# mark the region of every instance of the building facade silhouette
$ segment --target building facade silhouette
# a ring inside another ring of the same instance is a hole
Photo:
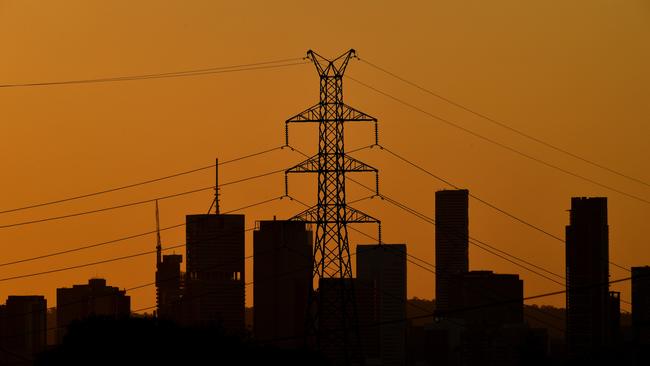
[[[632,325],[635,341],[644,345],[650,346],[650,266],[645,266],[641,267],[631,267],[632,278],[631,282],[632,292]]]
[[[482,271],[472,271],[452,276],[450,283],[450,310],[442,315],[449,318],[462,319],[465,324],[487,326],[500,326],[508,324],[523,324],[523,281],[515,274],[498,274],[484,270]]]
[[[108,316],[116,318],[127,317],[130,315],[130,297],[126,295],[126,292],[116,287],[107,286],[105,279],[97,278],[88,280],[88,284],[80,285],[75,285],[71,288],[57,288],[57,314],[56,318],[57,324],[57,337],[59,345],[62,341],[71,322],[84,319],[93,316]]]
[[[378,245],[357,245],[356,254],[358,292],[362,291],[361,286],[374,286],[374,304],[369,308],[359,306],[361,313],[369,312],[375,314],[374,319],[375,325],[362,323],[360,333],[367,339],[377,340],[377,348],[369,344],[364,344],[364,351],[367,357],[371,357],[373,348],[379,350],[377,356],[382,365],[405,365],[406,359],[406,339],[407,323],[401,320],[406,319],[406,287],[407,283],[406,260],[406,244],[382,244]],[[360,315],[360,321],[364,318]]]
[[[183,281],[181,269],[182,255],[174,254],[163,255],[161,262],[157,265],[156,276],[157,316],[162,319],[172,320],[176,322],[180,322],[181,306],[181,302],[183,290]]]
[[[609,288],[608,229],[607,199],[603,197],[590,198],[582,197],[573,197],[571,201],[570,222],[566,229],[566,307],[567,311],[566,335],[568,355],[572,358],[585,357],[595,350],[608,346],[610,339],[611,319],[609,306],[610,300]]]
[[[436,286],[435,293],[437,311],[444,312],[450,310],[449,294],[451,289],[450,281],[454,275],[467,272],[469,268],[468,250],[469,230],[468,203],[469,190],[442,190],[435,193],[435,216],[436,222],[435,241]]]
[[[33,359],[35,355],[45,350],[47,346],[47,304],[46,299],[42,296],[9,296],[5,305],[0,305],[0,365],[25,365],[31,364],[25,360]]]
[[[318,320],[319,333],[315,336],[320,337],[320,351],[329,361],[331,365],[343,365],[361,362],[364,355],[362,340],[365,336],[363,331],[368,328],[367,324],[373,324],[376,312],[374,308],[374,287],[369,283],[360,283],[356,278],[324,277],[319,279],[318,294],[320,298],[319,306],[328,307],[337,311],[322,311]],[[341,318],[354,319],[357,314],[359,334],[342,326]],[[355,302],[345,302],[344,298],[350,291],[354,291]],[[349,347],[340,347],[344,341]]]
[[[245,220],[244,215],[200,214],[200,215],[186,215],[186,261],[185,288],[183,300],[183,324],[196,326],[215,325],[222,326],[227,332],[242,333],[245,329],[245,261],[244,230]]]
[[[270,221],[260,221],[257,229],[253,232],[254,274],[253,294],[254,298],[253,330],[256,340],[263,342],[269,340],[282,340],[273,342],[274,346],[290,347],[301,346],[304,342],[304,334],[309,292],[312,288],[313,250],[313,234],[305,222],[295,221],[274,220]]]

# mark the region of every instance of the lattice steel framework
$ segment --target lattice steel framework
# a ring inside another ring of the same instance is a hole
[[[343,103],[343,75],[350,60],[356,56],[355,51],[351,50],[333,60],[328,60],[309,49],[307,56],[315,66],[320,78],[320,102],[286,121],[286,144],[289,145],[288,123],[314,122],[319,124],[319,145],[317,154],[289,169],[284,173],[318,173],[318,191],[317,204],[291,218],[315,224],[316,230],[314,253],[313,283],[319,282],[319,291],[311,291],[309,301],[311,311],[307,314],[306,337],[315,338],[316,346],[326,353],[337,352],[344,364],[350,364],[358,355],[358,325],[347,227],[348,223],[381,223],[377,219],[347,205],[346,201],[345,176],[347,172],[373,172],[378,176],[378,170],[345,154],[344,141],[344,122],[375,122],[375,139],[377,139],[377,119]],[[327,286],[323,286],[322,279],[327,279]],[[324,291],[331,295],[323,296]],[[378,178],[376,189],[378,195]]]

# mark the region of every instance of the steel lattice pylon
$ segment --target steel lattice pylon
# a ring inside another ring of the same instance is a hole
[[[306,54],[315,66],[320,78],[320,102],[286,121],[287,141],[288,146],[288,123],[314,122],[319,124],[319,145],[317,154],[289,169],[284,173],[318,173],[318,203],[292,218],[314,224],[316,228],[314,251],[313,283],[318,282],[319,290],[310,293],[306,327],[306,338],[315,341],[315,346],[334,358],[336,363],[350,364],[360,357],[358,324],[347,227],[348,223],[380,223],[378,220],[346,204],[345,176],[346,172],[374,172],[378,175],[378,170],[345,154],[344,143],[344,122],[374,122],[377,127],[377,119],[343,103],[343,75],[350,60],[356,56],[353,49],[333,60],[329,60],[310,50]]]

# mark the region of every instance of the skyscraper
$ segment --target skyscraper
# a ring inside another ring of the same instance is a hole
[[[383,244],[379,245],[357,245],[357,286],[363,286],[366,282],[375,287],[375,301],[374,308],[377,315],[376,322],[381,325],[368,327],[369,331],[378,332],[379,356],[382,365],[405,365],[406,359],[406,329],[407,323],[401,320],[406,319],[406,286],[407,282],[406,267],[406,244]],[[360,312],[365,312],[371,309],[360,309]]]
[[[181,271],[182,255],[174,254],[163,255],[160,262],[157,267],[156,274],[157,302],[157,314],[159,318],[169,320],[180,321],[181,298],[183,287],[182,275]]]
[[[244,314],[245,310],[245,278],[244,215],[206,214],[186,215],[186,260],[185,291],[183,299],[183,323],[190,325],[221,325],[227,332],[240,333],[245,330]]]
[[[583,357],[609,343],[610,323],[609,297],[608,246],[608,230],[607,199],[603,197],[590,198],[582,197],[571,198],[570,223],[566,228],[566,274],[567,342],[569,357]]]
[[[67,331],[67,326],[74,320],[80,320],[92,316],[111,316],[116,318],[123,317],[128,317],[130,314],[130,298],[124,290],[119,290],[119,288],[106,285],[106,279],[94,278],[88,281],[88,284],[80,285],[75,285],[71,288],[57,288],[57,329],[58,343],[61,343]]]
[[[442,190],[435,193],[435,217],[436,221],[435,244],[436,278],[436,289],[435,294],[437,310],[444,312],[450,310],[449,296],[452,276],[467,272],[469,268],[468,259],[469,220],[468,215],[468,190]]]
[[[650,266],[632,267],[632,325],[636,341],[642,344],[650,345]]]
[[[295,347],[301,345],[304,341],[303,337],[307,312],[308,296],[311,287],[313,263],[312,255],[313,235],[304,222],[296,221],[273,220],[259,222],[259,228],[253,233],[254,269],[254,337],[259,341],[285,339],[281,342],[273,342],[277,346]]]
[[[47,345],[46,333],[47,331],[47,323],[46,319],[47,305],[46,299],[42,296],[9,296],[5,305],[0,305],[0,364],[5,365],[25,365],[25,359],[32,359],[37,354],[45,350]]]

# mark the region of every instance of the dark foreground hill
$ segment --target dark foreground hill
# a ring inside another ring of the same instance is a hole
[[[62,344],[38,356],[35,365],[157,365],[190,364],[213,365],[316,365],[323,364],[322,359],[312,352],[301,350],[284,350],[268,345],[257,344],[250,339],[226,335],[219,327],[183,328],[169,322],[161,321],[154,318],[127,318],[118,320],[107,318],[93,318],[72,324]]]

